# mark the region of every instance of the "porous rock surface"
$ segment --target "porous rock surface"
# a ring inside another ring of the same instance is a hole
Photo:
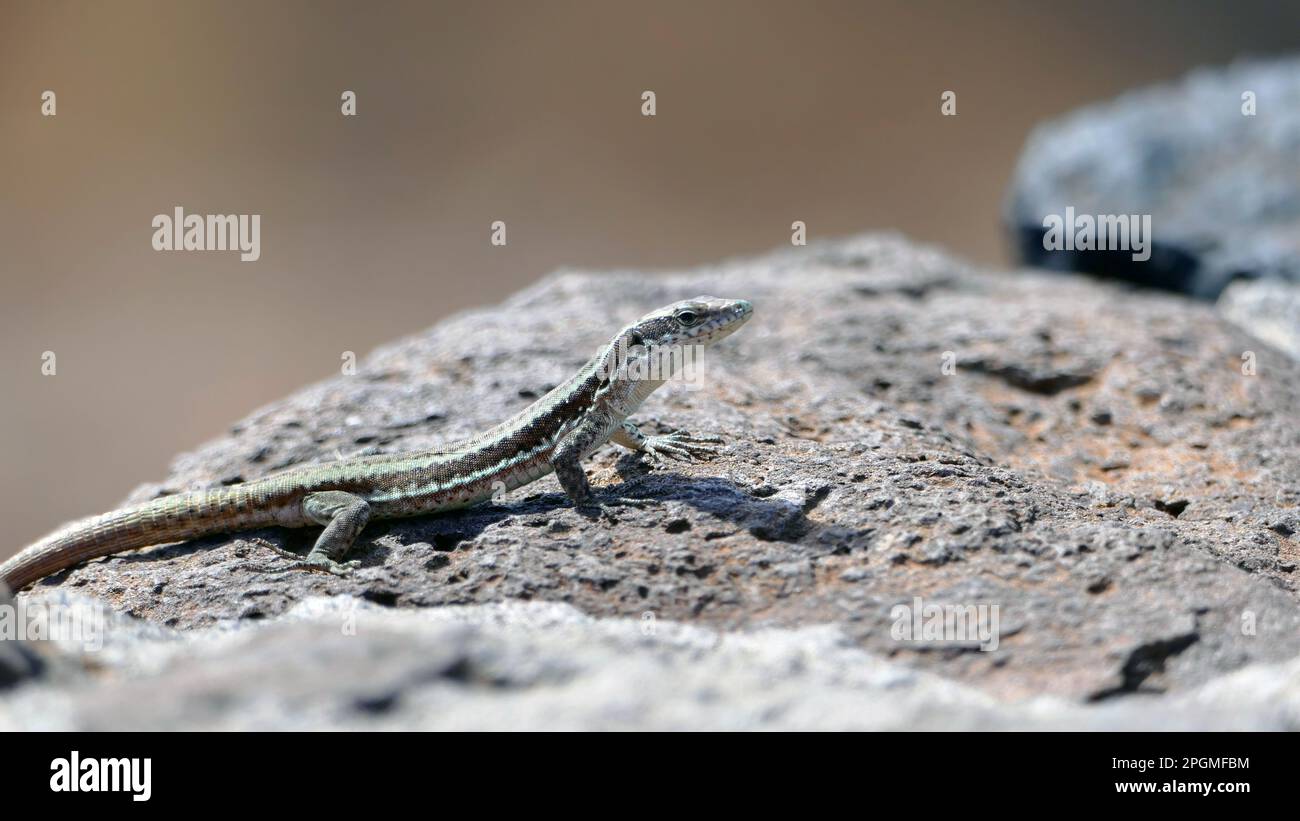
[[[310,730],[314,729],[441,730],[653,729],[660,730],[840,729],[871,730],[1041,729],[1104,730],[1268,729],[1300,726],[1300,661],[1247,667],[1199,686],[1155,699],[1128,698],[1087,705],[1048,695],[1006,703],[970,685],[913,669],[860,649],[834,625],[727,632],[673,622],[648,625],[644,619],[595,618],[559,603],[523,602],[416,609],[388,608],[346,596],[303,600],[281,615],[261,622],[237,621],[182,632],[127,618],[112,620],[95,655],[95,677],[62,674],[57,685],[25,686],[0,703],[0,730]],[[94,602],[57,592],[44,601],[77,611],[94,611]]]
[[[981,270],[892,236],[871,235],[656,277],[639,272],[556,273],[497,307],[459,315],[371,354],[356,369],[252,414],[223,438],[178,458],[166,482],[138,489],[131,501],[256,478],[282,468],[364,452],[397,452],[443,445],[506,418],[572,373],[622,324],[673,300],[706,293],[751,299],[756,318],[707,354],[702,386],[665,385],[642,408],[643,430],[682,428],[727,439],[716,460],[653,469],[610,444],[586,465],[606,513],[590,519],[571,508],[552,476],[510,494],[503,502],[443,516],[371,524],[353,551],[363,566],[347,579],[297,569],[265,543],[305,553],[316,532],[269,530],[154,548],[94,562],[36,584],[26,596],[88,595],[127,616],[111,683],[26,684],[0,703],[0,722],[69,726],[150,725],[147,710],[107,712],[88,703],[108,685],[120,702],[166,696],[175,724],[198,726],[335,726],[406,721],[413,726],[1131,726],[1300,727],[1300,591],[1300,365],[1224,322],[1204,303],[1059,275]],[[986,652],[969,642],[899,638],[896,605],[998,606],[998,649]],[[359,606],[379,626],[350,635],[299,617],[306,603]],[[390,672],[381,693],[352,699],[369,664]],[[321,710],[278,714],[276,704],[309,689]],[[211,688],[224,689],[233,713],[211,714]],[[428,707],[450,699],[464,708],[454,719]],[[693,682],[684,695],[666,684],[675,675]]]

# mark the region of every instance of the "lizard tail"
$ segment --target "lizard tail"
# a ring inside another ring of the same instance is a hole
[[[0,565],[0,583],[15,592],[40,578],[88,560],[125,550],[175,542],[197,537],[281,523],[278,507],[259,507],[258,498],[250,486],[237,486],[228,489],[178,494],[75,522],[29,546]]]

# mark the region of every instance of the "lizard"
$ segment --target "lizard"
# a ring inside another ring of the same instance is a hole
[[[463,441],[433,450],[360,457],[291,468],[257,479],[216,489],[177,493],[75,522],[33,544],[0,565],[0,584],[16,592],[45,576],[92,559],[124,551],[273,526],[289,528],[323,526],[303,565],[343,576],[359,566],[358,560],[344,561],[347,553],[369,521],[442,513],[486,501],[501,490],[512,490],[554,472],[567,498],[582,511],[599,510],[581,461],[609,440],[656,462],[704,459],[716,452],[721,439],[678,432],[645,436],[629,418],[652,392],[669,379],[680,357],[663,353],[713,345],[748,322],[754,309],[747,300],[702,296],[663,307],[622,328],[573,376],[512,417]]]

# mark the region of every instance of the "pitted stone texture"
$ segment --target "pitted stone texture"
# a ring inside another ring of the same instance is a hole
[[[168,480],[135,493],[137,502],[164,491],[209,487],[362,450],[395,452],[441,445],[502,420],[575,371],[622,324],[669,301],[702,293],[748,298],[757,312],[746,329],[707,352],[706,382],[695,391],[669,384],[650,398],[638,419],[725,437],[728,443],[715,461],[652,470],[611,444],[586,465],[607,513],[594,521],[571,509],[552,476],[511,495],[504,503],[443,516],[371,524],[352,553],[363,566],[349,579],[297,570],[260,541],[305,553],[316,531],[263,531],[135,552],[98,562],[40,583],[99,596],[123,612],[177,629],[276,616],[310,596],[346,594],[396,609],[527,601],[564,603],[592,616],[669,620],[724,631],[833,625],[855,646],[904,666],[960,680],[994,696],[1108,700],[1135,692],[1181,691],[1252,663],[1283,663],[1300,655],[1300,457],[1300,366],[1218,320],[1209,306],[1173,296],[1131,293],[1079,277],[983,271],[894,237],[869,236],[656,277],[639,272],[557,273],[495,308],[466,313],[372,353],[351,377],[339,376],[256,412],[222,438],[178,459]],[[926,604],[999,606],[999,649],[895,638],[896,608],[918,597]],[[1254,348],[1260,358],[1255,376],[1242,374],[1240,352]]]
[[[239,621],[176,632],[125,618],[112,620],[95,659],[98,679],[29,684],[0,697],[0,730],[542,730],[782,730],[786,729],[929,730],[1069,729],[1074,730],[1300,730],[1300,660],[1278,665],[1253,665],[1175,695],[1080,704],[1047,695],[1007,704],[971,686],[919,671],[862,650],[835,625],[729,633],[667,621],[589,617],[567,605],[541,602],[456,606],[420,610],[387,608],[343,596],[304,600],[283,615],[264,621]]]

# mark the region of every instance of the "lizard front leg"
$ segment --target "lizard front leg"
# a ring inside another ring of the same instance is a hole
[[[723,441],[717,437],[697,437],[684,432],[677,432],[661,435],[647,436],[640,431],[634,422],[626,420],[610,435],[610,440],[633,451],[645,454],[654,461],[662,463],[668,458],[684,461],[708,458],[718,451],[717,445]]]
[[[587,416],[563,437],[552,453],[550,463],[565,493],[577,507],[588,507],[592,504],[590,484],[580,461],[608,437],[612,422],[604,414],[592,413]]]

